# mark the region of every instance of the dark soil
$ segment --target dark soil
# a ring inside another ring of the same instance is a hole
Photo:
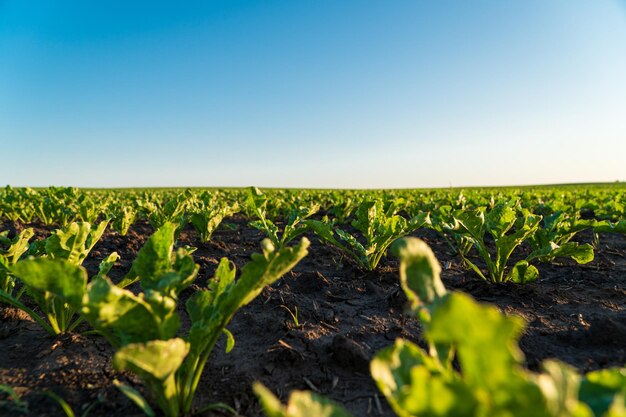
[[[198,407],[214,402],[222,402],[234,407],[242,416],[254,417],[262,415],[251,389],[252,381],[261,381],[284,400],[291,390],[304,389],[317,391],[341,403],[356,416],[394,416],[369,375],[369,362],[376,351],[387,346],[400,336],[420,343],[420,324],[404,312],[405,298],[399,287],[397,262],[391,258],[384,258],[376,272],[364,274],[338,252],[309,235],[312,242],[310,253],[297,267],[238,313],[228,327],[235,337],[236,345],[231,354],[224,354],[224,341],[218,345],[205,370],[196,398]],[[431,245],[444,268],[443,279],[448,288],[467,292],[479,300],[495,304],[504,312],[521,316],[529,323],[520,343],[529,368],[537,370],[544,359],[555,358],[573,365],[582,372],[626,363],[626,236],[602,234],[595,260],[585,266],[566,261],[539,265],[540,281],[527,285],[488,285],[464,268],[442,238],[433,231],[420,231],[415,234]],[[141,383],[131,375],[113,370],[110,364],[112,349],[100,337],[71,334],[54,337],[48,335],[24,314],[11,308],[0,307],[0,383],[12,386],[28,404],[30,412],[25,415],[0,402],[0,416],[63,416],[60,406],[41,393],[50,390],[66,400],[77,413],[95,402],[90,416],[141,416],[141,412],[112,385],[115,378],[141,389]],[[220,227],[208,244],[199,243],[195,231],[189,228],[180,233],[179,244],[197,247],[194,258],[201,267],[195,288],[204,287],[221,257],[228,256],[240,269],[258,248],[263,235],[248,226],[243,216],[227,220],[230,227]],[[109,276],[117,280],[127,273],[136,253],[153,231],[147,223],[138,222],[125,237],[108,230],[84,264],[94,274],[100,260],[116,250],[122,257]],[[38,238],[46,237],[52,228],[34,224]],[[296,326],[288,310],[295,314],[297,308],[300,327]],[[183,301],[193,293],[193,288],[182,295]],[[590,242],[591,236],[582,235],[581,240]],[[17,231],[26,226],[13,224]],[[205,416],[220,415],[206,411]]]

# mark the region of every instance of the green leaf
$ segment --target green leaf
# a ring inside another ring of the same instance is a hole
[[[502,315],[496,307],[487,305],[480,305],[467,295],[460,293],[453,293],[448,295],[444,303],[440,303],[432,313],[431,320],[425,332],[426,339],[434,343],[456,346],[464,378],[472,386],[496,389],[500,385],[505,385],[512,376],[512,370],[516,369],[523,359],[523,355],[516,343],[524,327],[524,323],[521,318],[513,316],[509,317]]]
[[[23,260],[19,262],[11,268],[11,272],[27,285],[39,291],[49,292],[61,298],[75,308],[79,308],[84,294],[86,290],[87,280],[87,273],[84,268],[80,267],[65,259],[37,258]]]
[[[459,210],[455,211],[453,216],[454,220],[454,228],[462,233],[466,233],[475,240],[482,240],[485,231],[484,227],[485,223],[485,219],[484,210],[479,210],[471,211]]]
[[[457,376],[450,370],[442,368],[437,359],[430,356],[413,343],[398,338],[393,346],[383,349],[376,354],[370,365],[372,376],[376,382],[379,389],[387,399],[397,415],[401,417],[426,416],[472,416],[477,415],[478,402],[469,387],[465,386]]]
[[[146,375],[158,380],[163,381],[176,372],[181,365],[189,350],[189,344],[182,339],[178,338],[166,340],[153,340],[142,343],[135,343],[124,346],[116,352],[113,358],[113,366],[119,370],[128,370],[139,375],[146,376]]]
[[[28,241],[34,236],[34,231],[31,227],[23,230],[20,234],[11,241],[11,245],[4,253],[2,256],[6,257],[9,265],[15,264],[23,254],[27,252],[29,247]]]
[[[496,238],[503,236],[514,224],[517,218],[515,210],[507,203],[497,203],[494,208],[490,210],[485,217],[485,225],[492,235]]]
[[[74,412],[68,403],[62,398],[53,392],[51,391],[44,391],[42,394],[54,400],[61,408],[67,417],[76,417]]]
[[[308,254],[309,240],[303,237],[299,245],[289,247],[285,247],[276,252],[270,250],[266,244],[270,242],[266,239],[264,254],[252,254],[252,262],[247,263],[243,268],[241,276],[232,291],[231,294],[233,300],[239,300],[241,295],[245,295],[238,304],[237,309],[246,305],[255,298],[262,290],[262,289],[276,281],[295,266],[302,258]]]
[[[512,267],[506,280],[507,281],[509,280],[519,284],[525,284],[535,282],[539,276],[539,272],[535,266],[529,265],[527,261],[520,261]]]
[[[99,277],[101,277],[107,275],[108,273],[120,258],[119,254],[116,252],[112,252],[109,256],[102,260],[100,264],[99,265],[99,271],[97,275]]]
[[[225,353],[230,353],[234,347],[235,345],[235,341],[234,337],[230,331],[225,328],[221,331],[226,335],[227,339],[226,344]]]
[[[269,417],[350,417],[351,415],[341,406],[332,401],[313,393],[304,391],[293,391],[290,396],[287,405],[283,406],[277,398],[266,388],[261,384],[257,382],[253,384],[253,390],[258,398],[265,413]]]
[[[594,258],[594,254],[593,247],[589,244],[584,244],[580,245],[576,242],[567,242],[557,248],[553,249],[549,255],[554,258],[563,257],[569,257],[576,261],[579,264],[585,264],[591,262]]]
[[[547,408],[553,417],[592,417],[593,415],[590,409],[577,401],[580,383],[580,377],[576,370],[564,364],[557,361],[547,360],[542,365],[544,372],[537,377],[537,381],[545,399]]]
[[[335,238],[334,235],[333,225],[328,222],[324,221],[314,220],[306,220],[304,223],[313,230],[313,231],[319,238],[328,243],[342,250],[347,251],[346,247]]]
[[[159,316],[152,306],[143,297],[134,295],[132,292],[116,287],[108,278],[104,277],[94,280],[89,284],[87,293],[84,298],[82,310],[83,317],[94,327],[107,333],[111,332],[115,339],[109,341],[114,344],[122,344],[145,341],[153,339],[171,337],[176,333],[178,320],[177,315],[172,311],[168,322],[163,323],[164,318]]]
[[[614,403],[617,409],[619,401],[621,401],[621,406],[624,407],[624,398],[626,398],[626,368],[610,368],[587,373],[581,383],[579,395],[580,400],[588,405],[592,410],[595,416],[605,416]]]
[[[52,258],[65,259],[76,265],[80,265],[103,234],[108,224],[108,221],[102,221],[97,227],[93,228],[91,224],[86,222],[73,222],[61,229],[54,231],[50,237],[46,239],[45,246],[46,253]]]
[[[441,268],[434,254],[428,245],[423,241],[419,239],[411,237],[407,237],[396,240],[392,246],[392,253],[396,256],[400,258],[400,283],[411,304],[411,308],[414,310],[422,306],[428,306],[446,294],[446,290],[444,285],[440,278]]]
[[[152,408],[150,406],[147,401],[138,391],[131,387],[122,383],[115,379],[113,383],[121,392],[135,404],[149,417],[155,417],[156,415]]]
[[[139,251],[132,265],[132,272],[136,273],[139,278],[144,289],[155,288],[158,284],[159,278],[164,274],[170,271],[172,263],[172,257],[174,241],[174,237],[177,227],[174,223],[167,222],[153,234]]]

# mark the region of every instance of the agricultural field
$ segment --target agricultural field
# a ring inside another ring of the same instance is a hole
[[[368,416],[626,416],[626,185],[617,183],[531,187],[360,191],[268,189],[149,189],[3,188],[0,197],[0,416],[245,416],[249,417]]]

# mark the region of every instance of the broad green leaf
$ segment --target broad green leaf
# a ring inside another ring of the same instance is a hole
[[[182,339],[178,338],[166,340],[153,340],[142,343],[135,343],[124,346],[116,352],[113,358],[113,366],[119,370],[128,370],[140,375],[147,375],[158,380],[164,380],[178,370],[187,354],[189,350],[189,344]]]
[[[339,237],[345,242],[349,244],[354,250],[357,254],[364,258],[365,258],[368,253],[368,251],[370,254],[373,249],[369,247],[367,251],[364,246],[360,243],[359,243],[355,237],[340,229],[337,229],[336,232]]]
[[[23,254],[27,252],[29,247],[29,241],[34,235],[34,230],[31,228],[26,228],[17,236],[11,241],[11,245],[9,247],[1,256],[6,257],[9,265],[15,264]]]
[[[199,291],[189,298],[186,304],[186,309],[193,325],[194,324],[210,317],[215,306],[215,301],[233,285],[236,273],[236,268],[233,262],[226,258],[222,258],[215,272],[215,276],[209,283],[209,290]]]
[[[172,257],[174,241],[174,236],[177,226],[172,223],[166,222],[162,227],[153,234],[139,251],[136,258],[133,263],[132,270],[140,279],[143,289],[153,288],[157,285],[160,276],[170,271],[172,263]]]
[[[467,211],[459,210],[454,212],[454,219],[455,229],[459,230],[459,231],[468,233],[473,239],[482,240],[484,233],[485,215],[483,210]]]
[[[75,308],[79,308],[87,285],[87,273],[84,268],[80,267],[65,259],[37,258],[22,260],[16,264],[11,268],[11,272],[21,280],[28,286],[37,290],[51,293],[59,297]]]
[[[216,296],[220,295],[234,282],[236,274],[236,268],[234,263],[226,258],[222,258],[215,272],[214,277],[209,284],[209,288],[214,292]]]
[[[398,239],[392,246],[392,253],[400,258],[400,283],[411,304],[412,310],[425,305],[428,306],[446,294],[446,290],[440,278],[441,268],[434,254],[428,245],[423,241],[416,238],[409,237]]]
[[[626,234],[626,220],[621,220],[615,223],[602,224],[598,224],[593,226],[595,233],[617,233]]]
[[[289,271],[303,258],[309,253],[307,249],[310,244],[309,240],[304,236],[298,245],[291,247],[284,247],[279,251],[275,252],[264,249],[264,254],[252,254],[252,261],[245,265],[242,270],[241,276],[236,285],[231,292],[232,300],[241,300],[238,304],[237,309],[246,305],[255,298],[261,292],[263,288],[273,283]]]
[[[510,271],[507,280],[520,284],[525,284],[533,282],[537,280],[539,273],[536,267],[529,265],[527,261],[520,261],[516,263]]]
[[[315,234],[323,240],[338,248],[342,250],[347,250],[344,245],[337,240],[334,236],[334,232],[332,224],[324,221],[312,220],[306,220],[305,224],[312,229]]]
[[[509,317],[502,315],[496,307],[487,305],[480,305],[467,295],[460,293],[453,293],[448,295],[444,303],[438,304],[432,313],[431,320],[425,332],[426,339],[434,343],[456,346],[464,378],[470,386],[494,388],[507,382],[512,376],[512,371],[516,369],[523,359],[523,354],[517,345],[517,341],[524,327],[524,323],[521,318],[513,316]]]
[[[210,315],[210,311],[213,307],[213,303],[215,299],[215,292],[207,290],[201,290],[193,294],[186,302],[186,310],[193,325],[194,324],[201,321],[206,317]]]
[[[45,248],[46,252],[51,258],[58,259],[65,259],[76,265],[80,265],[103,234],[108,224],[108,221],[102,221],[97,227],[93,228],[91,224],[86,222],[74,222],[63,228],[55,231],[45,242]]]
[[[110,342],[123,344],[161,338],[169,338],[175,334],[177,327],[172,329],[173,323],[162,323],[159,316],[155,312],[153,308],[143,297],[134,295],[132,292],[116,287],[108,278],[104,277],[95,280],[89,284],[87,293],[83,299],[82,316],[97,329],[111,334],[117,339]],[[177,317],[172,311],[171,316]]]
[[[569,257],[576,261],[577,263],[581,264],[585,264],[591,262],[594,258],[594,254],[593,247],[589,244],[583,244],[581,245],[576,242],[567,242],[559,247],[552,250],[548,256],[555,258],[562,257]]]
[[[493,209],[489,210],[485,217],[485,225],[492,235],[496,238],[503,236],[514,224],[517,218],[515,210],[507,203],[498,203]]]
[[[378,352],[370,364],[372,376],[380,390],[386,398],[398,416],[402,417],[425,416],[474,416],[478,407],[478,402],[470,388],[464,385],[460,379],[450,370],[442,368],[437,359],[430,356],[413,343],[398,338],[393,346],[384,349]]]

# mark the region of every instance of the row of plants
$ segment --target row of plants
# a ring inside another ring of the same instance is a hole
[[[488,206],[475,207],[464,198],[457,198],[457,210],[451,205],[442,205],[429,211],[409,211],[403,198],[363,198],[339,214],[340,204],[334,206],[336,217],[320,213],[321,207],[318,202],[285,203],[282,216],[276,217],[271,216],[273,198],[251,186],[246,192],[246,197],[241,206],[236,202],[229,202],[217,194],[206,191],[196,195],[188,191],[176,194],[164,204],[148,200],[140,202],[147,220],[155,230],[167,223],[177,224],[177,233],[189,223],[196,231],[200,241],[207,242],[225,219],[241,211],[250,221],[251,226],[261,231],[279,249],[307,231],[314,234],[322,241],[336,248],[364,270],[375,270],[392,241],[424,228],[433,229],[442,234],[462,260],[464,265],[488,282],[508,282],[526,283],[535,281],[539,274],[537,263],[550,262],[558,258],[570,258],[579,263],[587,263],[593,260],[594,249],[591,243],[578,244],[573,237],[580,232],[589,230],[594,234],[593,245],[599,246],[599,233],[626,233],[626,221],[622,218],[616,221],[581,218],[561,210],[550,212],[542,206],[543,215],[530,210],[524,200],[512,198],[497,201],[491,196]],[[110,222],[113,229],[122,235],[126,234],[138,214],[132,205],[118,202],[112,205],[122,214],[99,223]],[[339,220],[352,219],[347,223]],[[474,202],[483,202],[475,197]],[[79,224],[90,224],[84,220]]]
[[[192,327],[182,335],[178,306],[181,292],[197,280],[198,268],[193,259],[191,247],[175,248],[176,223],[165,223],[148,240],[139,252],[127,276],[115,285],[107,276],[116,258],[114,253],[103,261],[97,274],[91,278],[81,264],[106,226],[91,227],[75,224],[70,231],[58,231],[34,250],[37,255],[17,260],[8,267],[8,275],[21,281],[26,292],[45,314],[36,320],[52,333],[76,331],[80,322],[88,324],[85,329],[106,339],[116,351],[111,361],[116,369],[130,371],[141,378],[149,395],[147,400],[132,387],[116,382],[117,386],[149,416],[155,416],[154,405],[166,416],[186,416],[212,409],[230,409],[226,404],[216,403],[194,408],[193,399],[205,366],[219,338],[224,336],[228,352],[235,342],[227,327],[234,314],[297,264],[308,252],[309,241],[304,237],[297,245],[278,248],[268,239],[262,241],[262,253],[254,254],[237,279],[234,263],[223,257],[207,287],[196,291],[186,302],[185,310]],[[447,291],[440,278],[441,268],[430,248],[421,240],[409,237],[394,241],[392,251],[400,260],[400,282],[414,316],[420,320],[428,346],[425,350],[407,340],[399,339],[391,346],[377,353],[371,363],[371,375],[397,416],[532,416],[561,417],[626,416],[626,369],[613,368],[580,375],[572,368],[556,361],[545,361],[541,373],[533,373],[523,368],[523,356],[516,343],[524,328],[523,319],[503,315],[494,307],[477,303],[467,295]],[[294,392],[285,406],[258,382],[254,389],[268,417],[350,416],[341,406],[311,392]],[[29,233],[24,233],[14,252],[23,252]],[[137,282],[140,289],[136,294],[125,287]],[[20,289],[11,299],[19,300]]]
[[[521,318],[502,314],[496,307],[478,303],[465,293],[447,291],[440,277],[441,268],[432,251],[423,241],[415,238],[404,238],[394,243],[393,251],[400,259],[400,284],[409,301],[412,314],[420,320],[428,347],[424,349],[405,339],[397,339],[393,345],[378,352],[370,363],[371,374],[381,392],[399,417],[435,417],[512,416],[547,417],[588,417],[597,416],[614,417],[626,415],[626,368],[613,368],[596,371],[581,375],[572,367],[554,360],[543,361],[541,373],[533,373],[523,367],[523,355],[517,344],[525,324]],[[305,391],[293,391],[285,405],[260,383],[256,383],[254,388],[267,417],[306,417],[310,416],[341,417],[352,416],[342,406],[320,395]]]
[[[491,209],[501,201],[518,200],[523,208],[544,218],[560,212],[574,219],[584,218],[614,223],[624,219],[626,203],[623,183],[602,185],[480,189],[382,190],[290,190],[267,189],[263,192],[267,197],[265,208],[267,217],[272,219],[287,218],[291,211],[296,208],[318,206],[320,211],[332,218],[339,224],[348,224],[353,220],[357,207],[365,200],[383,200],[386,208],[391,204],[410,218],[425,212],[433,213],[446,208],[450,211],[482,208]],[[134,189],[112,190],[83,190],[71,187],[51,187],[43,189],[17,188],[7,186],[0,190],[0,218],[27,223],[38,221],[46,225],[64,226],[73,221],[82,221],[94,223],[102,219],[112,219],[116,230],[123,231],[137,219],[144,218],[157,227],[165,221],[173,222],[183,215],[189,222],[192,215],[210,208],[228,206],[236,211],[250,200],[250,189]],[[251,210],[245,206],[244,213],[250,214]]]
[[[96,275],[90,277],[81,264],[106,225],[91,228],[87,223],[72,223],[69,232],[58,231],[47,239],[40,255],[22,259],[9,266],[8,275],[23,285],[17,293],[0,292],[2,301],[23,310],[51,334],[78,331],[80,323],[86,323],[84,331],[101,336],[116,350],[112,363],[115,369],[132,371],[142,379],[151,395],[151,401],[167,416],[189,415],[192,411],[193,399],[205,365],[220,336],[225,335],[227,352],[234,347],[235,340],[226,327],[237,310],[249,303],[267,286],[279,279],[306,255],[309,242],[305,237],[297,245],[276,250],[269,240],[262,241],[262,253],[253,254],[250,262],[245,265],[237,280],[235,265],[226,258],[222,259],[207,287],[194,293],[184,305],[191,327],[187,334],[180,334],[181,319],[178,312],[179,294],[196,280],[199,267],[193,260],[191,248],[174,248],[176,224],[166,223],[153,234],[139,251],[130,271],[119,283],[113,283],[107,276],[117,257],[115,253],[103,260]],[[148,402],[131,386],[116,384],[149,415],[155,415]],[[19,298],[24,291],[36,305],[41,314],[28,307]],[[126,288],[133,283],[139,283],[140,292],[134,293]]]

